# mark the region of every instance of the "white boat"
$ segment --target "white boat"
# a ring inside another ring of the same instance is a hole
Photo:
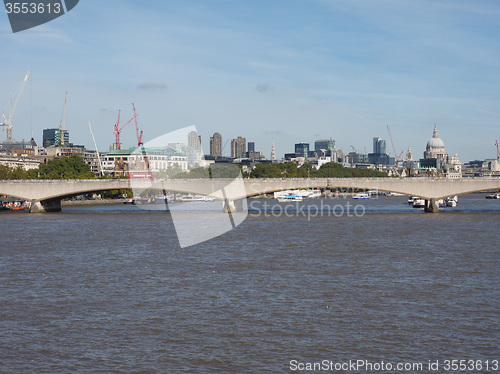
[[[445,199],[447,208],[448,207],[456,207],[458,202],[458,196],[453,196],[455,197],[449,197]]]
[[[317,198],[321,197],[322,192],[318,189],[314,189],[310,190],[300,190],[298,194],[305,198]]]
[[[297,190],[287,190],[274,192],[274,198],[276,199],[281,198],[284,196],[295,195],[300,196],[303,198],[316,198],[321,197],[321,190],[317,189],[310,189],[308,190],[304,189],[300,190],[296,189]]]
[[[387,192],[386,191],[385,196],[404,196],[404,194],[393,192]]]
[[[184,202],[209,202],[214,201],[214,198],[208,196],[198,195],[189,195],[181,198],[181,201]]]
[[[298,202],[303,200],[303,198],[301,195],[297,194],[290,194],[286,195],[281,195],[276,198],[277,201],[280,202]]]
[[[412,208],[424,208],[425,206],[425,200],[420,198],[414,198],[412,206],[414,207]]]
[[[488,199],[500,199],[500,193],[492,193],[494,194],[490,194],[485,197]]]
[[[352,197],[354,198],[352,199],[370,199],[370,195],[367,193],[358,193]]]

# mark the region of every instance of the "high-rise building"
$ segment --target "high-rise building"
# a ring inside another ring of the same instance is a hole
[[[327,139],[319,140],[315,141],[315,151],[324,150],[331,150],[335,148],[335,140],[331,139]]]
[[[272,144],[271,160],[271,161],[275,161],[276,160],[276,156],[275,149],[274,138]]]
[[[255,153],[255,142],[248,142],[247,149],[247,157],[252,159],[256,158]]]
[[[295,153],[301,154],[300,155],[300,157],[308,157],[309,151],[309,144],[307,143],[297,143],[299,144],[295,144]]]
[[[238,136],[238,138],[232,140],[231,143],[231,157],[236,158],[241,158],[245,157],[246,147],[246,139],[241,137],[242,136]]]
[[[210,155],[215,156],[222,156],[222,137],[220,133],[216,132],[216,134],[215,132],[211,138],[210,136]]]
[[[198,151],[201,151],[201,136],[198,135],[196,131],[192,131],[188,133],[188,145],[189,147]]]
[[[378,137],[374,137],[373,140],[373,153],[375,154],[379,154],[381,155],[386,154],[386,140],[384,140]]]
[[[62,130],[58,128],[52,129],[43,129],[43,147],[58,146],[69,146],[69,134],[68,130]]]
[[[368,162],[372,164],[377,165],[391,166],[395,164],[395,157],[389,157],[386,152],[386,141],[378,137],[373,137],[373,153],[368,153]]]

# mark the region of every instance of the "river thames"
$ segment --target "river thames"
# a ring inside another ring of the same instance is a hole
[[[0,373],[250,373],[339,372],[340,364],[358,360],[364,364],[353,371],[345,365],[343,372],[445,372],[498,373],[500,356],[500,200],[486,200],[484,194],[461,196],[457,208],[443,208],[439,214],[427,214],[406,205],[406,197],[383,197],[366,201],[317,199],[303,202],[306,207],[321,203],[362,206],[362,214],[320,214],[305,216],[291,209],[282,215],[274,200],[249,200],[250,214],[242,224],[223,235],[196,245],[180,248],[170,213],[120,205],[63,208],[63,212],[50,214],[0,213],[2,229],[0,260]],[[452,370],[451,360],[467,360],[467,371]],[[414,364],[405,370],[396,370],[397,364]]]

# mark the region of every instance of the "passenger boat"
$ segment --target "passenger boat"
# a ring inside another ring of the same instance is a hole
[[[352,199],[370,199],[370,195],[367,193],[358,193],[352,197],[354,198]]]
[[[414,198],[412,206],[414,207],[412,208],[424,208],[425,206],[425,200],[421,198]]]
[[[297,194],[289,193],[291,194],[284,195],[280,195],[275,199],[279,202],[299,202],[303,200],[303,198],[301,195]]]
[[[288,190],[278,191],[274,192],[274,198],[276,199],[281,198],[285,196],[293,195],[300,196],[302,199],[307,198],[317,198],[321,197],[321,190],[319,189],[313,189],[305,190],[307,189],[302,189],[300,190],[296,189],[294,190]]]

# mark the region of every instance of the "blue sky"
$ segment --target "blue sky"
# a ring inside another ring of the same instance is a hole
[[[223,134],[223,143],[240,135],[251,141],[269,157],[273,137],[279,155],[293,151],[294,144],[332,137],[344,151],[371,151],[373,136],[387,139],[389,152],[393,154],[386,126],[390,126],[398,154],[411,146],[415,157],[421,158],[435,123],[449,153],[458,155],[462,162],[496,157],[495,140],[500,138],[500,2],[496,1],[303,0],[243,1],[218,0],[180,1],[82,0],[70,13],[42,26],[12,34],[4,8],[0,13],[0,37],[2,49],[0,64],[0,109],[7,110],[10,91],[18,89],[27,70],[33,69],[13,122],[13,137],[29,140],[32,128],[36,142],[41,143],[42,129],[58,126],[61,119],[65,92],[69,90],[66,126],[74,143],[93,147],[87,124],[91,120],[99,150],[104,151],[114,141],[113,128],[119,108],[123,117],[132,118],[132,101],[136,105],[145,140],[194,124],[202,136],[203,149],[208,153],[208,139],[215,131]],[[132,123],[121,133],[124,146],[134,146],[135,132]]]

